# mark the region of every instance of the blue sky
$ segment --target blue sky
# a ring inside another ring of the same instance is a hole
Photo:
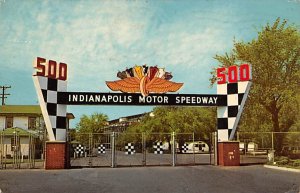
[[[223,54],[231,50],[233,43],[233,39],[249,41],[256,37],[258,32],[267,22],[272,23],[279,17],[288,20],[289,24],[295,24],[300,30],[300,0],[189,0],[185,1],[173,0],[118,0],[114,1],[102,0],[87,0],[83,1],[71,0],[60,1],[56,0],[48,1],[28,0],[24,1],[14,0],[0,0],[0,85],[11,85],[10,95],[5,104],[37,104],[37,98],[32,79],[33,68],[32,63],[37,56],[68,64],[68,91],[80,91],[109,92],[104,81],[117,80],[116,73],[120,70],[137,65],[147,64],[165,68],[173,74],[173,81],[185,83],[179,93],[215,94],[217,89],[209,87],[210,70],[217,65],[217,61],[212,58],[217,54]],[[77,117],[72,123],[73,128],[82,114],[90,114],[94,112],[106,113],[110,119],[150,111],[152,107],[86,106],[69,106],[68,111],[73,113]]]

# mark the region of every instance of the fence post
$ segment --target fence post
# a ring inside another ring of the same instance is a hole
[[[17,138],[16,131],[12,132],[15,134],[13,134],[14,138],[13,148],[11,148],[13,151],[13,168],[16,169],[17,167],[17,144],[16,146],[17,142],[16,143]]]
[[[18,132],[17,134],[17,148],[18,146],[17,151],[17,168],[20,169],[21,167],[21,151],[20,136]]]
[[[112,132],[111,137],[111,151],[112,155],[110,156],[112,156],[111,161],[112,161],[111,166],[113,169],[115,166],[115,132]]]
[[[172,136],[171,134],[172,138],[172,147],[173,145],[172,150],[172,166],[175,167],[176,163],[176,159],[175,155],[176,151],[175,136],[175,132],[172,132]]]
[[[218,143],[217,132],[215,132],[213,133],[214,137],[214,165],[216,165],[217,167],[218,163]]]
[[[0,137],[0,155],[1,169],[3,169],[3,158],[4,154],[2,153],[4,153],[3,144],[3,137],[1,132]]]
[[[194,160],[194,165],[196,165],[195,156],[195,144],[194,146],[195,142],[194,144],[195,140],[195,134],[193,131],[193,137],[192,135],[193,139],[193,160],[194,158],[193,162]]]
[[[31,168],[32,154],[31,147],[32,149],[32,145],[31,142],[32,144],[31,138],[31,134],[29,134],[28,137],[29,144],[28,145],[28,164],[27,164],[29,169],[30,168]]]
[[[273,151],[274,149],[274,132],[271,132],[272,135],[271,135],[272,149]]]
[[[89,158],[89,162],[88,163],[89,167],[92,167],[92,160],[93,146],[93,133],[89,133],[89,156],[88,154]]]
[[[30,164],[30,168],[35,168],[35,145],[36,141],[33,135],[31,133],[30,135],[30,159],[31,157]]]
[[[145,166],[146,164],[146,137],[144,131],[142,134],[142,152],[143,156],[142,165]]]
[[[4,161],[5,165],[4,166],[6,167],[4,167],[6,170],[7,157],[7,144],[5,144],[5,152],[4,156],[5,154]]]

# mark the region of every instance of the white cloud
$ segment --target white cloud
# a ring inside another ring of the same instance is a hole
[[[105,87],[104,80],[113,80],[118,70],[122,70],[135,64],[140,64],[158,65],[165,68],[169,71],[174,71],[181,68],[187,69],[198,70],[208,65],[212,54],[224,48],[223,35],[223,31],[212,27],[210,23],[200,23],[196,20],[190,18],[173,20],[164,11],[160,16],[156,11],[146,7],[145,2],[128,3],[127,1],[104,1],[97,3],[93,1],[67,5],[71,8],[64,13],[54,14],[55,7],[49,6],[50,1],[42,4],[41,11],[37,9],[33,9],[33,14],[36,19],[34,28],[26,26],[26,23],[20,23],[14,26],[21,26],[25,29],[14,29],[10,35],[12,37],[17,34],[22,37],[29,38],[32,42],[32,47],[23,53],[29,57],[41,56],[46,58],[68,63],[69,67],[69,86],[73,89],[77,89],[82,90],[88,87],[92,88]],[[152,23],[159,23],[162,19],[168,22],[153,28]],[[21,69],[23,64],[18,64]]]

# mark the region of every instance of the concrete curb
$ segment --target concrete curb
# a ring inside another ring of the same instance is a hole
[[[285,171],[295,172],[300,173],[300,170],[298,169],[288,168],[276,166],[266,165],[264,165],[264,167],[274,169]]]

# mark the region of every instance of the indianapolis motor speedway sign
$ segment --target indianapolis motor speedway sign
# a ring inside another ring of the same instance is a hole
[[[239,66],[222,67],[217,69],[217,95],[197,94],[165,94],[169,92],[177,92],[184,84],[171,81],[173,76],[170,72],[166,72],[165,69],[146,65],[133,67],[117,73],[119,80],[113,81],[107,81],[106,84],[112,91],[121,91],[121,93],[76,92],[67,92],[67,76],[68,66],[64,63],[58,63],[53,60],[46,60],[45,58],[37,57],[33,65],[35,69],[33,76],[34,82],[50,141],[66,141],[66,123],[67,105],[156,105],[160,106],[164,105],[173,106],[217,106],[217,120],[218,142],[233,140],[237,126],[251,86],[251,67],[247,64],[243,64]]]

